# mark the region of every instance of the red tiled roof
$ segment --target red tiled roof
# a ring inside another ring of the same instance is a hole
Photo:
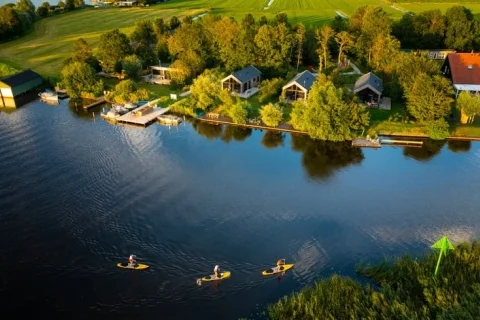
[[[452,80],[454,84],[465,84],[480,85],[480,54],[476,53],[451,53],[446,57],[449,61],[450,71],[451,69]]]

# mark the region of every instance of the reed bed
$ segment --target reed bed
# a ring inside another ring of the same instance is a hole
[[[357,273],[374,281],[374,285],[363,285],[349,278],[334,275],[327,279],[322,279],[312,286],[306,287],[299,292],[283,298],[268,308],[269,319],[410,319],[480,319],[480,240],[470,243],[464,243],[458,246],[443,259],[437,277],[433,275],[438,256],[436,252],[430,252],[418,259],[414,259],[406,255],[396,260],[384,261],[378,265],[372,266],[361,265],[357,267]]]

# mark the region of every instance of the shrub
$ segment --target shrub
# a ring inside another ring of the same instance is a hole
[[[440,120],[425,122],[428,134],[431,139],[438,140],[442,140],[446,139],[449,135],[449,124],[443,119],[438,119]]]
[[[274,78],[272,79],[263,81],[260,86],[260,90],[258,100],[261,103],[263,103],[270,99],[275,97],[279,97],[281,93],[283,85],[285,84],[285,80],[278,78]]]
[[[227,111],[228,116],[230,117],[235,124],[245,124],[248,114],[248,102],[244,101],[237,101],[237,103],[233,104]]]
[[[263,123],[264,123],[268,126],[274,127],[278,126],[281,121],[283,116],[283,112],[280,106],[270,103],[261,108],[260,111],[261,118]]]

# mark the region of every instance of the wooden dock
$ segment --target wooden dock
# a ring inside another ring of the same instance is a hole
[[[83,106],[84,109],[87,110],[93,107],[97,106],[106,102],[105,97],[103,96],[99,98],[94,102],[90,104]]]
[[[370,139],[361,138],[357,138],[352,140],[352,146],[357,147],[362,147],[377,148],[381,148],[381,144],[379,141],[375,141]]]
[[[423,145],[423,141],[407,140],[386,139],[380,139],[380,143],[385,144],[392,144],[396,145],[400,144],[404,146],[407,145],[412,145],[419,146]]]
[[[147,127],[146,126],[157,120],[157,117],[169,111],[170,107],[163,108],[154,106],[155,101],[153,101],[143,105],[138,108],[127,113],[121,116],[116,119],[117,123],[134,125]]]

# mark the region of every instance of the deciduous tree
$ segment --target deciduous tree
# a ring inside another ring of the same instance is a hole
[[[142,68],[142,63],[139,57],[134,54],[125,57],[122,61],[122,68],[125,73],[127,77],[133,80],[139,80],[140,76],[140,72]]]
[[[283,112],[281,107],[275,104],[271,103],[268,104],[263,106],[260,110],[260,115],[263,123],[264,123],[268,126],[274,127],[278,126],[281,121],[283,117]]]
[[[228,116],[232,119],[233,123],[238,124],[245,124],[248,115],[249,103],[246,101],[238,99],[236,103],[230,107],[227,111]]]
[[[156,36],[152,22],[147,20],[148,21],[140,21],[135,24],[135,28],[133,32],[131,33],[130,38],[132,41],[142,43],[148,45],[155,44],[157,40],[157,36]]]
[[[221,89],[219,84],[221,80],[224,76],[219,70],[213,69],[207,69],[199,76],[194,80],[192,85],[190,89],[191,95],[192,100],[196,102],[196,106],[204,110],[206,110],[211,107],[217,104],[219,95]]]
[[[478,47],[480,30],[479,22],[475,18],[470,10],[462,6],[455,6],[448,9],[446,13],[446,22],[445,45],[449,48],[459,50],[469,51]]]
[[[296,65],[297,73],[299,68],[301,62],[303,58],[303,49],[305,41],[305,35],[306,31],[305,27],[301,22],[294,27],[295,33],[295,37],[296,57]]]
[[[450,82],[446,78],[437,75],[432,77],[424,73],[419,73],[414,79],[411,88],[405,91],[405,95],[407,102],[407,110],[417,121],[433,121],[445,118],[451,113],[451,104],[453,100],[450,95],[453,93]]]
[[[330,53],[329,50],[329,46],[330,42],[334,35],[334,31],[327,23],[320,29],[316,29],[316,37],[319,44],[319,47],[317,51],[319,55],[319,72],[322,72],[323,67],[327,68]]]
[[[310,90],[306,103],[300,102],[295,102],[291,115],[291,123],[296,129],[308,132],[311,137],[315,139],[338,141],[348,140],[354,137],[369,124],[369,115],[365,108],[351,101],[345,101],[343,90],[335,87],[331,81],[326,80],[325,75],[315,82]]]
[[[115,87],[113,91],[107,95],[107,101],[115,102],[120,103],[134,102],[142,100],[149,100],[149,92],[142,88],[139,89],[136,83],[132,80],[128,79],[129,80],[124,80],[118,83]]]
[[[337,44],[339,49],[338,56],[338,65],[340,65],[344,55],[346,51],[348,51],[354,44],[354,40],[350,34],[346,31],[343,31],[335,35],[335,40]]]
[[[274,79],[263,80],[259,86],[260,90],[258,99],[260,103],[263,103],[272,98],[277,98],[281,95],[282,88],[286,81],[284,79],[280,78],[272,78]]]
[[[97,53],[98,58],[103,68],[108,72],[114,72],[116,64],[120,63],[123,58],[128,55],[132,53],[133,50],[130,44],[128,37],[117,29],[105,33],[100,36],[100,41]]]
[[[86,63],[78,61],[75,61],[62,68],[61,72],[61,86],[66,89],[71,98],[88,97],[98,97],[103,91],[103,82],[97,79],[95,71],[91,66]]]
[[[461,112],[461,123],[465,124],[473,122],[475,116],[480,115],[480,96],[474,95],[466,91],[460,93],[457,99],[456,104],[457,109]]]

